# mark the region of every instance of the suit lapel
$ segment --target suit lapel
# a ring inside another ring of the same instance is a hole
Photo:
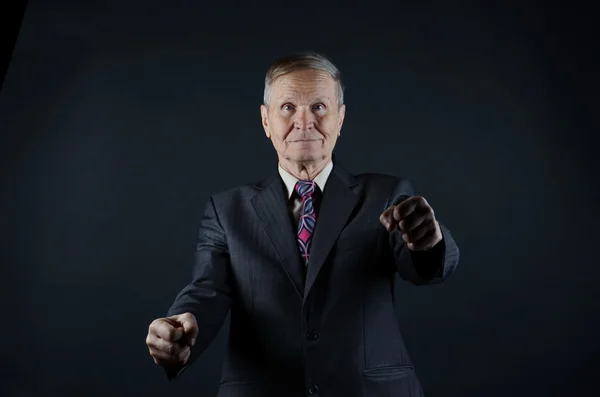
[[[302,298],[304,289],[304,266],[301,260],[296,240],[296,234],[286,205],[287,201],[285,193],[285,186],[278,174],[257,187],[262,190],[250,200],[258,218],[270,240],[278,256],[280,262],[285,272],[292,283],[300,298]]]
[[[353,192],[352,187],[357,184],[355,178],[334,163],[334,167],[326,184],[313,238],[308,266],[304,291],[304,299],[306,299],[326,259],[334,244],[347,222],[358,201],[358,195]]]

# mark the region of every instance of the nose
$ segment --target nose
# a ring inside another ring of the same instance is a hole
[[[309,108],[303,107],[298,109],[298,110],[294,116],[294,128],[298,130],[307,131],[313,129],[316,118],[313,112]]]

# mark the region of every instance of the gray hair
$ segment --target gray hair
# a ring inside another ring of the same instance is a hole
[[[340,107],[344,102],[344,87],[341,80],[339,71],[332,61],[325,56],[317,53],[309,52],[305,52],[278,58],[269,68],[265,77],[265,86],[264,91],[263,104],[268,107],[271,99],[272,85],[278,78],[293,72],[303,70],[315,70],[324,72],[330,75],[337,83],[337,102]]]

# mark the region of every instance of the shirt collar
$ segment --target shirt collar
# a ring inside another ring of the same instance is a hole
[[[294,176],[288,172],[279,165],[278,167],[279,173],[287,189],[288,199],[291,198],[293,192],[298,179]],[[315,182],[322,192],[324,192],[326,182],[333,168],[333,163],[331,160],[325,167],[314,179]]]

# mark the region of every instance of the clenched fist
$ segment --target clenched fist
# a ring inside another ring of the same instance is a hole
[[[191,354],[191,349],[195,343],[195,340],[198,334],[198,327],[196,319],[190,312],[170,317],[157,319],[150,324],[146,342],[150,353],[156,364],[162,367],[170,367],[185,366],[189,359]]]
[[[413,251],[420,251],[430,249],[442,240],[442,236],[439,224],[435,218],[433,210],[424,198],[419,196],[413,196],[408,198],[399,204],[388,208],[381,214],[380,219],[381,223],[385,226],[388,232],[392,231],[396,227],[401,231],[403,240],[407,243],[408,248]]]

